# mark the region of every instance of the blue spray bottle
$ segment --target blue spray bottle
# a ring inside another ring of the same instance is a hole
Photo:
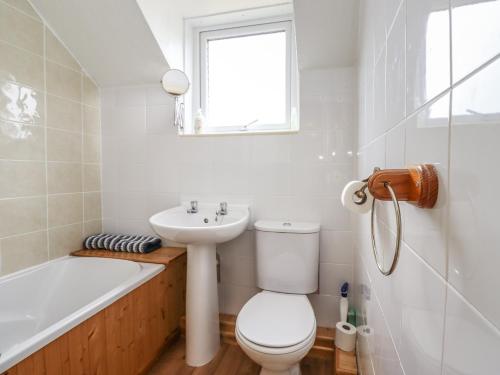
[[[340,308],[340,319],[343,323],[347,321],[348,307],[348,297],[347,299],[348,294],[349,284],[345,281],[341,286],[340,293],[341,291]]]

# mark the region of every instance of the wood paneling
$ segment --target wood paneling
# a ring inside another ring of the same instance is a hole
[[[166,269],[149,281],[142,285],[30,356],[5,373],[11,375],[25,374],[34,375],[133,375],[147,373],[155,360],[167,345],[178,335],[180,318],[185,314],[186,253],[176,251],[174,256],[170,253]],[[162,260],[166,259],[164,252]]]

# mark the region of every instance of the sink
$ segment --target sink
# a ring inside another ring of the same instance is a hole
[[[250,215],[248,206],[242,205],[228,205],[226,215],[215,215],[220,206],[216,204],[199,204],[197,213],[188,213],[189,205],[185,204],[158,213],[152,216],[149,221],[155,232],[162,237],[168,240],[187,245],[187,279],[186,302],[186,361],[189,366],[199,367],[209,362],[217,355],[220,345],[216,249],[216,244],[229,241],[240,235],[247,227]]]
[[[188,206],[180,206],[166,210],[156,214],[149,219],[150,223],[157,234],[166,239],[187,245],[192,244],[215,244],[229,241],[242,233],[248,225],[249,217],[249,211],[248,206],[238,205],[230,205],[228,208],[228,214],[219,217],[217,223],[215,220],[217,210],[219,206],[215,204],[200,204],[198,207],[198,213],[187,213]]]

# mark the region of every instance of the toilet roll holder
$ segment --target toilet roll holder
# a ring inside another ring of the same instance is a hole
[[[382,170],[376,166],[371,176],[363,180],[364,184],[361,188],[354,193],[353,200],[355,204],[360,205],[364,204],[368,198],[366,191],[367,188],[373,197],[371,215],[371,235],[372,249],[378,269],[385,276],[392,274],[397,264],[399,257],[401,238],[401,214],[399,201],[405,201],[420,208],[433,208],[437,200],[439,188],[438,176],[435,166],[428,164],[422,164],[402,169],[390,169]],[[375,203],[377,199],[384,201],[392,201],[396,217],[396,241],[393,259],[389,268],[385,269],[381,263],[378,255],[375,237]]]

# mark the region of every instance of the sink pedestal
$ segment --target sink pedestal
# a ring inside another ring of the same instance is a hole
[[[220,347],[219,316],[218,300],[217,277],[216,254],[216,247],[214,243],[213,245],[187,245],[187,279],[186,302],[186,361],[188,365],[196,367],[201,366],[211,361],[217,353]]]

